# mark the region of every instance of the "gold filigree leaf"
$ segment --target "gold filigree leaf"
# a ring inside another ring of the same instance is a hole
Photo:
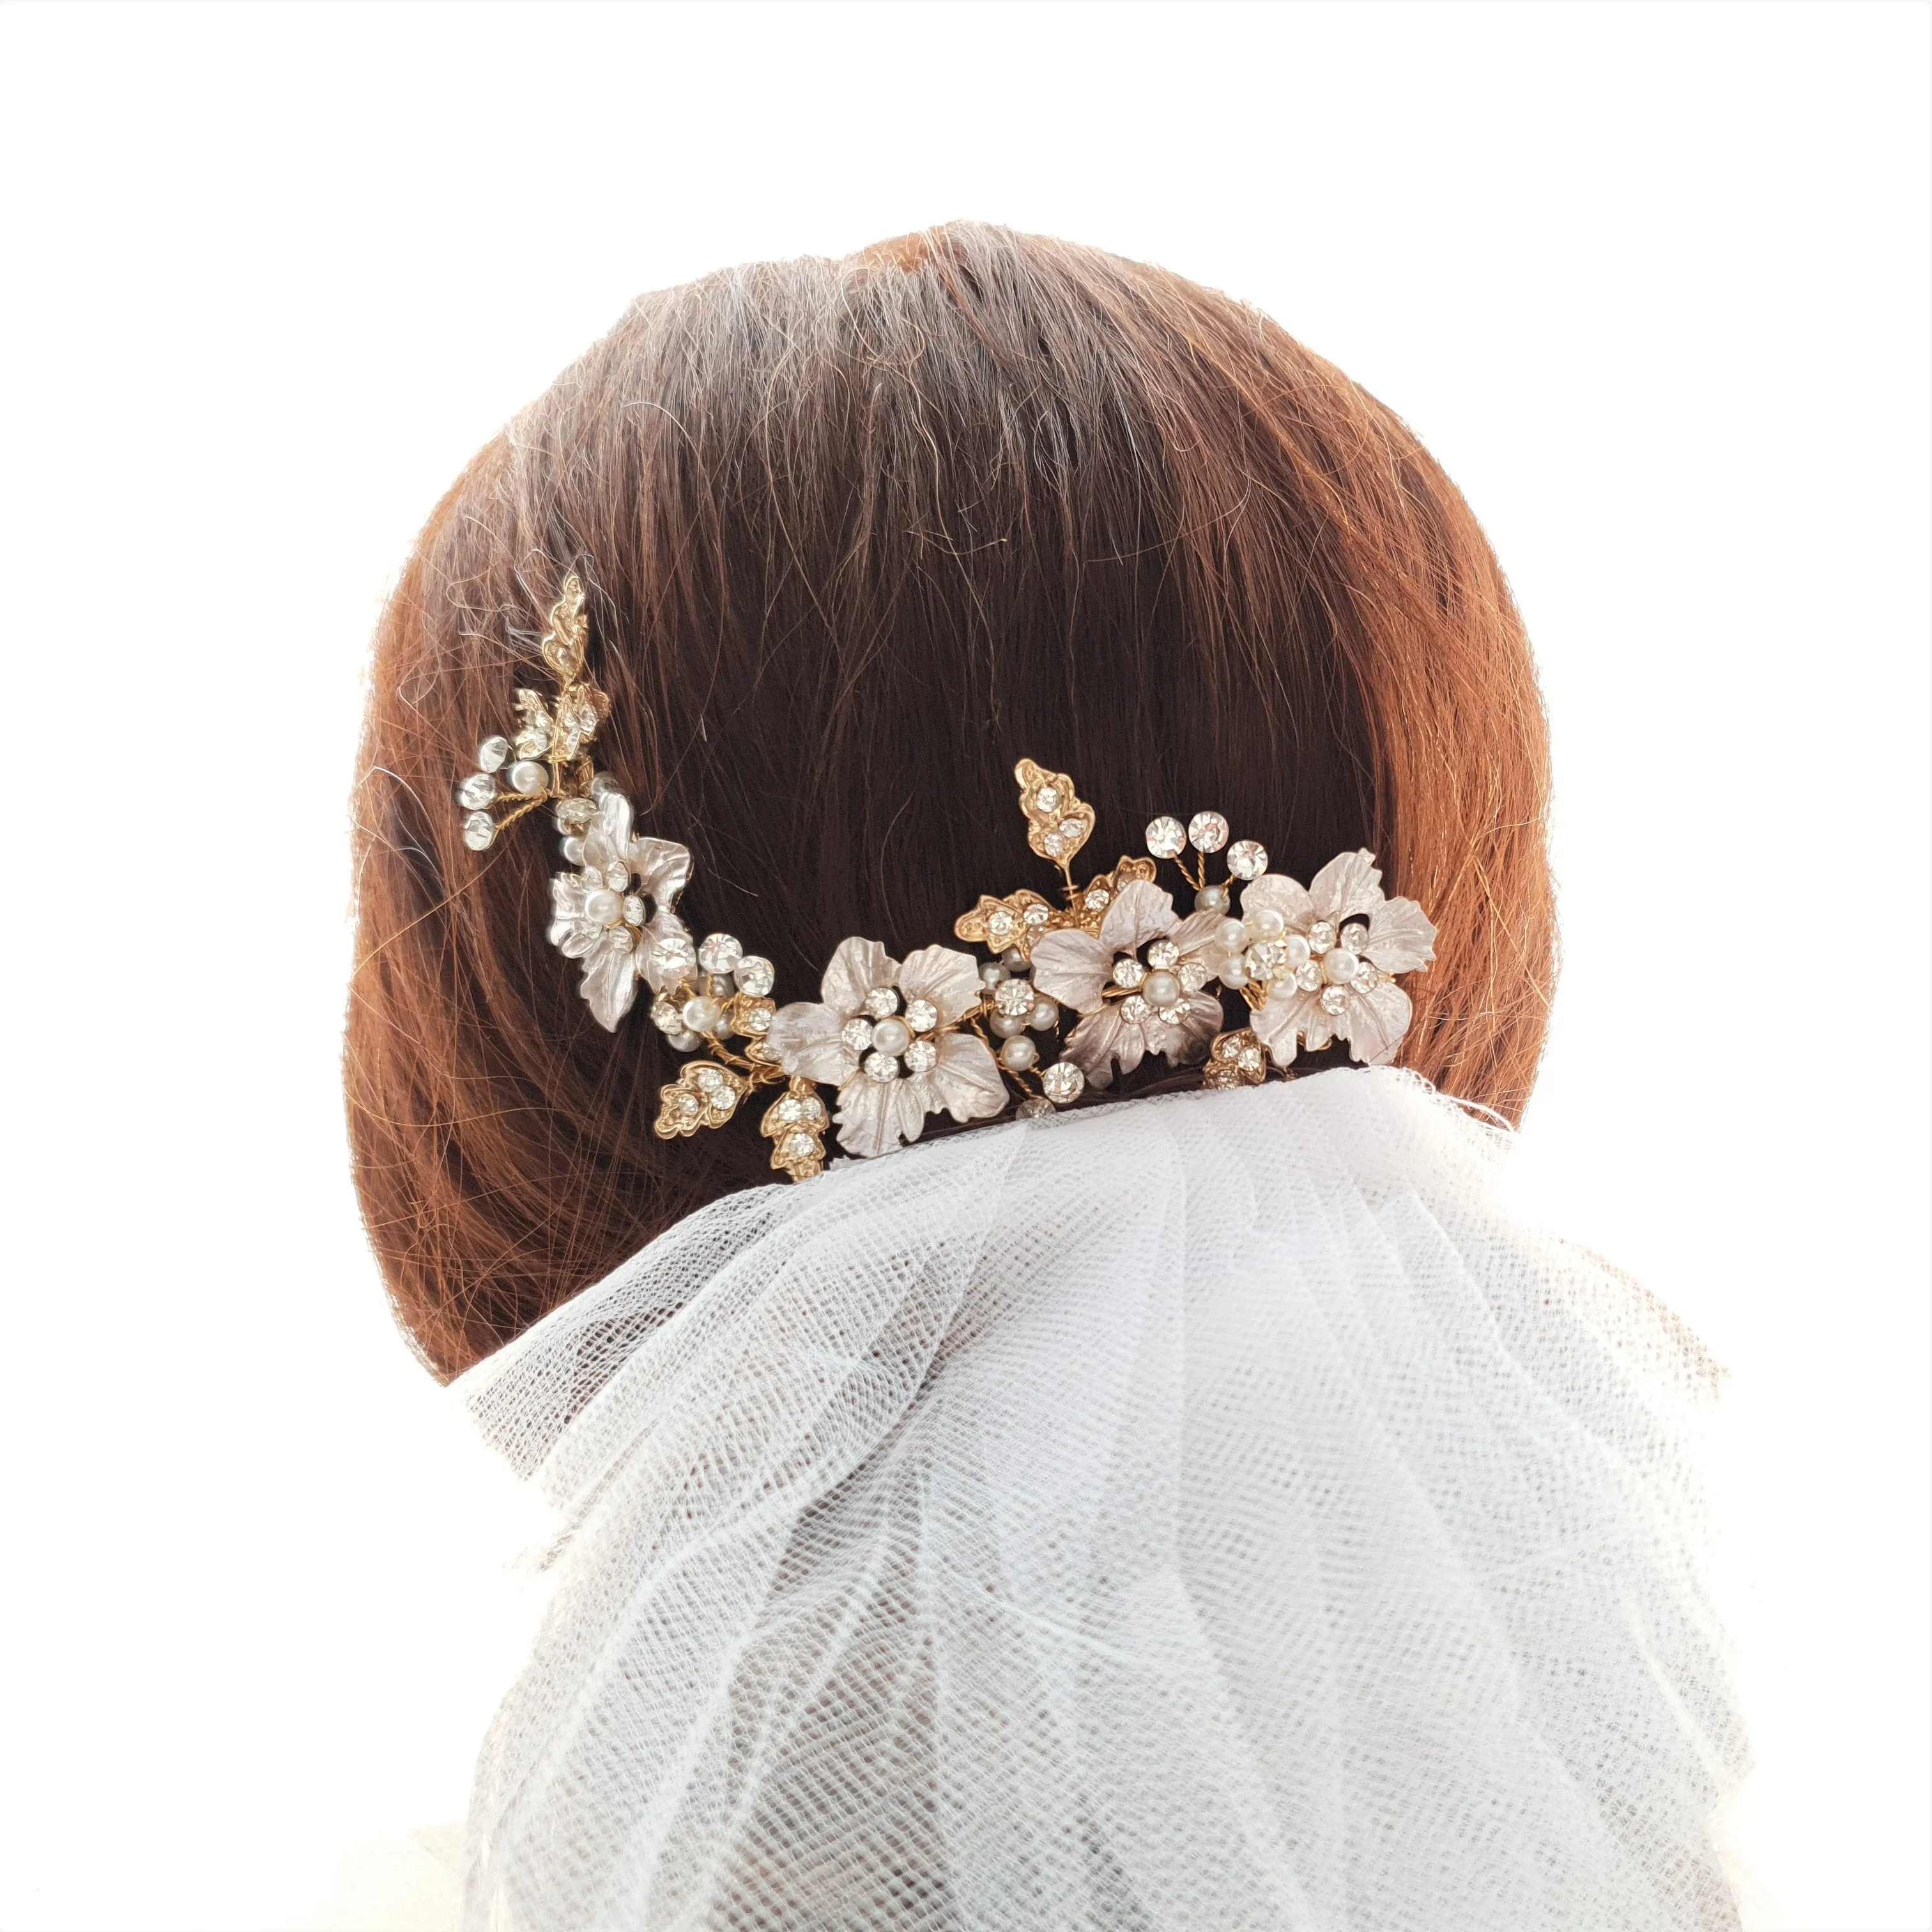
[[[777,1008],[773,998],[739,992],[730,997],[726,1005],[727,1024],[731,1031],[747,1039],[752,1043],[746,1057],[762,1060],[766,1058],[762,1051]]]
[[[1220,1089],[1262,1084],[1268,1077],[1269,1058],[1268,1051],[1251,1028],[1244,1028],[1216,1035],[1211,1044],[1202,1078],[1204,1087]]]
[[[572,761],[591,741],[598,725],[608,713],[610,703],[607,695],[595,686],[585,682],[566,690],[558,698],[554,725],[554,739],[558,756],[563,762]]]
[[[1022,758],[1014,768],[1014,776],[1020,787],[1020,805],[1027,818],[1028,844],[1036,854],[1064,868],[1086,843],[1094,827],[1094,810],[1078,797],[1070,779],[1064,774],[1046,771],[1030,759]]]
[[[982,894],[976,907],[956,920],[955,935],[969,942],[983,945],[997,954],[1016,947],[1030,957],[1032,944],[1045,932],[1072,922],[1070,916],[1037,893],[1022,888],[1002,899]]]
[[[587,619],[584,614],[584,592],[580,580],[573,572],[566,577],[558,599],[549,614],[549,627],[540,643],[541,654],[566,687],[576,682],[583,668],[587,640]]]
[[[1090,932],[1097,932],[1107,910],[1120,890],[1131,882],[1151,882],[1156,878],[1157,866],[1152,858],[1123,856],[1112,872],[1096,876],[1074,894],[1068,921]]]
[[[709,1060],[688,1062],[681,1068],[677,1081],[660,1088],[660,1112],[653,1126],[659,1137],[688,1136],[700,1129],[722,1126],[732,1118],[741,1099],[752,1090],[752,1082],[746,1076]]]
[[[786,1094],[769,1106],[760,1125],[762,1135],[774,1142],[770,1164],[796,1181],[812,1178],[822,1171],[824,1160],[824,1136],[829,1124],[826,1107],[812,1081],[796,1076],[789,1081]]]
[[[541,694],[532,689],[519,688],[515,693],[518,712],[522,722],[513,740],[515,754],[520,759],[540,760],[548,755],[554,734],[554,722]]]

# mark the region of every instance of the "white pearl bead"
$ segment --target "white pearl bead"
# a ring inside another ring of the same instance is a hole
[[[1289,934],[1282,942],[1287,964],[1291,971],[1297,971],[1309,963],[1312,951],[1306,939],[1300,934]]]
[[[1322,964],[1324,976],[1332,985],[1346,985],[1355,980],[1360,962],[1355,952],[1337,946],[1323,956]]]
[[[878,1021],[873,1029],[873,1043],[875,1048],[884,1054],[896,1056],[904,1052],[913,1038],[910,1030],[903,1021],[896,1017],[888,1017]]]
[[[702,1036],[694,1033],[680,1030],[667,1034],[667,1045],[678,1052],[688,1053],[696,1050],[704,1044]]]
[[[1010,947],[1003,954],[1000,963],[1010,973],[1017,973],[1026,969],[1029,962],[1027,953],[1018,946]]]
[[[982,985],[991,987],[997,985],[1008,976],[1006,969],[1004,964],[996,962],[982,964],[980,970],[980,978]]]
[[[607,926],[616,923],[622,919],[622,898],[614,891],[600,889],[589,894],[586,900],[584,916],[593,925]]]
[[[1262,907],[1247,914],[1244,922],[1244,930],[1250,938],[1264,939],[1279,938],[1286,929],[1286,922],[1283,915],[1274,908]]]
[[[518,761],[510,767],[508,776],[512,788],[521,795],[532,796],[543,790],[548,782],[548,773],[544,766],[533,760],[525,760]]]
[[[1000,1012],[992,1016],[988,1023],[994,1034],[1004,1040],[1016,1037],[1027,1031],[1028,1015]]]
[[[1142,992],[1150,1004],[1157,1008],[1170,1006],[1176,1004],[1182,997],[1182,988],[1178,976],[1172,971],[1162,970],[1150,973],[1144,983]]]
[[[1038,1048],[1032,1040],[1023,1033],[1005,1040],[999,1050],[1000,1061],[1008,1070],[1016,1072],[1024,1072],[1033,1067],[1038,1057]]]
[[[1036,1000],[1026,1020],[1028,1029],[1036,1031],[1049,1031],[1057,1027],[1060,1010],[1056,1003],[1050,998],[1043,996]]]
[[[685,1002],[680,1016],[686,1028],[692,1032],[701,1034],[713,1030],[723,1018],[722,1004],[712,998],[700,995]]]
[[[1204,887],[1196,893],[1194,903],[1196,910],[1213,913],[1226,912],[1228,904],[1228,891],[1226,885],[1215,884]]]

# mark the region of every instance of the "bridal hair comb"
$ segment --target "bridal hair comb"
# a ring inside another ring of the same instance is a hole
[[[1250,1086],[1336,1039],[1369,1065],[1391,1060],[1412,1015],[1396,977],[1432,960],[1435,927],[1413,901],[1384,896],[1372,854],[1346,853],[1323,867],[1307,887],[1270,869],[1268,851],[1252,838],[1234,841],[1220,812],[1155,818],[1145,830],[1146,851],[1078,886],[1071,866],[1094,831],[1094,815],[1066,777],[1022,758],[1015,769],[1030,848],[1061,874],[1059,902],[1029,888],[980,898],[954,932],[992,958],[932,944],[896,961],[877,940],[849,937],[836,948],[814,1001],[776,1005],[773,964],[721,932],[695,941],[676,908],[693,870],[684,845],[633,833],[633,808],[611,774],[596,770],[590,748],[610,704],[585,673],[588,627],[581,582],[566,576],[539,649],[560,686],[553,706],[534,690],[517,691],[518,728],[479,746],[477,770],[457,787],[466,844],[482,852],[514,820],[549,806],[569,866],[554,877],[549,940],[583,966],[582,994],[598,1022],[614,1030],[646,985],[652,1021],[688,1060],[662,1092],[655,1132],[668,1138],[726,1124],[760,1089],[776,1089],[760,1121],[774,1168],[801,1180],[821,1172],[830,1128],[847,1154],[875,1156],[920,1137],[928,1115],[944,1111],[960,1122],[1051,1113],[1157,1055],[1177,1067],[1201,1064],[1204,1087]],[[1193,893],[1185,916],[1158,880],[1162,861],[1172,862]],[[1043,1065],[1042,1041],[1058,1036],[1067,1012],[1076,1016],[1057,1058]],[[1245,1024],[1228,1030],[1224,994],[1244,1003]],[[1210,878],[1210,861],[1222,854],[1226,878]],[[819,1089],[836,1088],[835,1113]]]

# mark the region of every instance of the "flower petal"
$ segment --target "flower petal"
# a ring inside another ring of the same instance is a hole
[[[650,836],[630,841],[626,849],[627,859],[640,877],[639,890],[650,898],[655,908],[662,912],[669,912],[689,881],[693,866],[690,851],[681,844]]]
[[[1170,1024],[1150,1012],[1140,1028],[1147,1051],[1166,1057],[1172,1065],[1180,1066],[1198,1058],[1222,1025],[1224,1014],[1218,997],[1198,992],[1188,998],[1180,1021]]]
[[[938,1008],[943,1024],[951,1025],[979,1002],[980,984],[977,964],[969,954],[936,944],[912,952],[899,966],[898,986],[904,999],[925,998]]]
[[[1280,912],[1291,930],[1305,933],[1316,916],[1309,892],[1298,881],[1287,875],[1269,873],[1253,880],[1244,890],[1240,905],[1242,914],[1247,916],[1265,909]]]
[[[1245,943],[1240,922],[1221,913],[1197,912],[1182,920],[1169,936],[1184,956],[1198,956],[1215,977],[1220,977],[1224,968],[1232,964],[1240,955]]]
[[[635,999],[637,973],[631,932],[622,926],[604,928],[586,960],[581,991],[594,1016],[605,1028],[614,1030]]]
[[[854,937],[844,940],[835,952],[821,981],[821,999],[848,1019],[861,1012],[866,994],[878,987],[894,985],[898,968],[878,941]]]
[[[1139,1028],[1123,1018],[1118,1002],[1106,1006],[1076,1025],[1066,1039],[1064,1056],[1073,1060],[1090,1079],[1104,1073],[1109,1060],[1117,1061],[1122,1075],[1132,1072],[1143,1058],[1146,1046]]]
[[[620,792],[605,792],[598,808],[598,815],[584,836],[584,863],[586,870],[600,872],[614,890],[622,890],[630,878],[632,863],[630,854],[632,809],[629,801]],[[622,883],[610,878],[614,872],[622,873]]]
[[[920,1096],[923,1111],[934,1113],[943,1108],[959,1123],[992,1118],[1005,1111],[1010,1096],[992,1051],[985,1041],[972,1032],[957,1031],[941,1036],[937,1041],[938,1062],[932,1071],[906,1084],[925,1090]]]
[[[842,1084],[838,1095],[839,1107],[834,1117],[840,1149],[847,1154],[868,1159],[894,1150],[904,1141],[916,1138],[923,1129],[924,1114],[905,1079],[878,1082],[856,1073]]]
[[[794,1003],[776,1010],[766,1037],[768,1047],[779,1054],[786,1073],[830,1084],[842,1084],[852,1078],[858,1069],[860,1058],[840,1040],[839,1033],[848,1016],[831,1006],[813,1003]]]
[[[1252,1013],[1249,1024],[1268,1046],[1274,1064],[1284,1067],[1292,1064],[1296,1057],[1298,1035],[1312,1016],[1322,1018],[1318,995],[1290,986],[1276,986],[1266,1003]]]
[[[1100,931],[1099,939],[1112,952],[1132,950],[1149,940],[1172,932],[1177,922],[1172,896],[1149,880],[1133,880],[1121,889],[1108,908]]]
[[[1086,932],[1068,929],[1050,932],[1035,941],[1030,951],[1035,988],[1063,1005],[1086,1013],[1097,1011],[1102,1003],[1102,990],[1110,978],[1114,954],[1113,948]]]
[[[561,872],[552,876],[553,920],[547,934],[550,944],[562,946],[570,928],[582,920],[590,886],[580,872]]]
[[[1379,885],[1381,874],[1374,862],[1374,855],[1364,850],[1338,856],[1321,869],[1311,884],[1310,894],[1317,917],[1338,923],[1348,915],[1370,916],[1383,902]]]
[[[1381,983],[1371,992],[1358,994],[1352,999],[1344,1017],[1352,1058],[1368,1065],[1384,1065],[1393,1059],[1412,1019],[1412,1004],[1407,994],[1392,982]]]
[[[1398,973],[1416,970],[1433,961],[1436,928],[1414,901],[1400,897],[1385,901],[1373,910],[1370,920],[1370,938],[1365,950],[1370,960],[1382,970]]]

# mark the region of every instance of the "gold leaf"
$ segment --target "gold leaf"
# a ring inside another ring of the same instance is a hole
[[[829,1124],[826,1108],[811,1080],[794,1076],[788,1082],[787,1093],[767,1108],[760,1125],[760,1132],[774,1142],[770,1164],[796,1181],[812,1178],[823,1170],[824,1160],[824,1136]]]
[[[1067,921],[1088,932],[1096,934],[1108,908],[1121,889],[1132,882],[1154,880],[1158,869],[1156,862],[1150,857],[1123,856],[1112,872],[1096,876],[1087,886],[1075,892]]]
[[[701,1128],[720,1126],[732,1118],[741,1099],[751,1090],[752,1082],[746,1076],[707,1060],[686,1063],[680,1070],[677,1081],[660,1088],[661,1111],[653,1126],[656,1134],[663,1138],[690,1136]]]
[[[542,655],[566,686],[574,682],[582,670],[587,641],[587,619],[584,613],[584,593],[580,579],[573,572],[566,577],[558,599],[549,614],[549,627],[539,645]]]
[[[514,746],[517,756],[522,759],[542,759],[548,754],[553,735],[553,721],[540,694],[529,688],[519,688],[516,693],[517,707],[523,723],[514,736]]]
[[[597,686],[585,682],[565,691],[558,699],[554,724],[554,736],[558,755],[563,762],[572,761],[594,736],[598,725],[608,713],[610,700]]]
[[[1203,1077],[1204,1087],[1222,1089],[1262,1084],[1268,1077],[1269,1057],[1268,1050],[1252,1029],[1245,1028],[1218,1034],[1211,1043]]]
[[[1028,842],[1036,854],[1064,868],[1084,844],[1094,828],[1093,809],[1078,798],[1067,776],[1045,770],[1030,759],[1022,758],[1013,770],[1020,788],[1020,804],[1028,820]]]
[[[1002,899],[982,894],[976,907],[956,920],[955,935],[969,942],[982,944],[997,954],[1015,946],[1030,957],[1031,946],[1043,933],[1072,922],[1070,914],[1054,907],[1040,894],[1023,888]]]

